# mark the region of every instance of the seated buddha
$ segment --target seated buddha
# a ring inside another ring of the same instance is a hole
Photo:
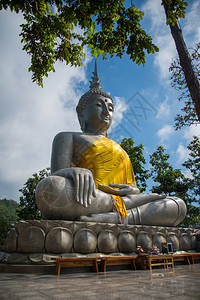
[[[62,132],[57,134],[54,139],[52,148],[51,167],[51,176],[44,179],[38,184],[36,191],[36,198],[37,206],[46,219],[63,220],[73,220],[109,223],[114,223],[169,226],[176,226],[183,220],[186,214],[186,205],[182,199],[175,197],[168,197],[154,193],[152,194],[141,194],[137,187],[135,177],[129,157],[119,144],[107,137],[107,131],[111,125],[114,112],[114,106],[112,98],[102,90],[97,72],[96,62],[95,68],[89,90],[80,99],[76,109],[82,132]]]

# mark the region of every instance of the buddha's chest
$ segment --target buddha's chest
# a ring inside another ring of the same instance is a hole
[[[118,144],[111,140],[105,137],[89,136],[82,136],[75,140],[74,143],[74,151],[73,164],[84,168],[85,166],[85,162],[86,162],[94,166],[95,165],[102,164],[105,166],[108,164],[110,167],[110,163],[114,166],[119,164],[124,158],[125,153],[123,149]],[[99,166],[96,167],[99,168]]]
[[[90,135],[76,135],[75,137],[74,135],[73,146],[73,164],[75,164],[76,165],[82,156],[89,147],[97,141],[100,137],[95,135],[96,136]]]

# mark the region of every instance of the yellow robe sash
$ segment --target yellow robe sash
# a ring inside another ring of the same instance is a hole
[[[83,154],[80,159],[76,167],[80,167],[85,168],[91,171],[93,175],[94,182],[97,189],[99,184],[105,185],[109,186],[109,184],[125,184],[132,185],[133,182],[135,182],[135,178],[131,163],[129,158],[127,154],[120,145],[107,137],[103,137],[94,142]],[[126,208],[122,198],[116,195],[111,195],[114,199],[114,205],[116,209],[120,215],[123,220],[127,215]]]

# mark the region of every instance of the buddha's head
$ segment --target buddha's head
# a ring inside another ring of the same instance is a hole
[[[106,131],[110,126],[112,122],[113,116],[113,101],[110,95],[102,91],[102,86],[101,88],[99,77],[97,73],[97,67],[95,61],[95,70],[93,73],[94,75],[91,82],[90,86],[90,90],[83,95],[80,99],[76,109],[78,116],[79,121],[82,131],[85,132],[89,126],[97,130],[102,130]]]

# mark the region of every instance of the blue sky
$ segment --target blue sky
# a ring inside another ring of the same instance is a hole
[[[0,199],[4,198],[18,200],[20,195],[18,191],[32,174],[50,165],[51,146],[54,135],[61,131],[81,131],[76,117],[75,107],[81,95],[88,90],[91,76],[94,69],[94,60],[90,55],[89,49],[86,49],[87,53],[83,68],[71,68],[62,63],[56,63],[56,72],[51,74],[44,81],[44,89],[31,82],[31,75],[28,71],[30,57],[22,49],[19,34],[20,30],[19,26],[23,21],[22,16],[6,11],[0,11],[0,35],[1,39],[0,50],[0,132]],[[107,61],[99,58],[97,64],[103,90],[110,93],[115,101],[115,117],[110,136],[119,142],[125,137],[132,137],[136,145],[142,143],[145,149],[144,154],[148,164],[149,154],[153,153],[159,145],[163,145],[171,156],[170,160],[175,168],[180,168],[183,161],[187,158],[188,152],[186,148],[193,134],[200,135],[200,126],[195,126],[177,131],[174,128],[174,116],[180,112],[181,105],[177,100],[177,92],[170,85],[168,70],[172,59],[176,58],[177,54],[169,28],[165,25],[165,17],[163,8],[160,4],[161,0],[133,1],[137,8],[141,8],[145,13],[142,24],[147,33],[151,35],[155,44],[160,48],[159,53],[147,56],[145,66],[138,66],[125,56],[121,59],[115,57]],[[200,9],[200,0],[189,1],[186,18],[181,24],[185,40],[189,49],[193,47],[200,41],[200,25],[199,21]]]

